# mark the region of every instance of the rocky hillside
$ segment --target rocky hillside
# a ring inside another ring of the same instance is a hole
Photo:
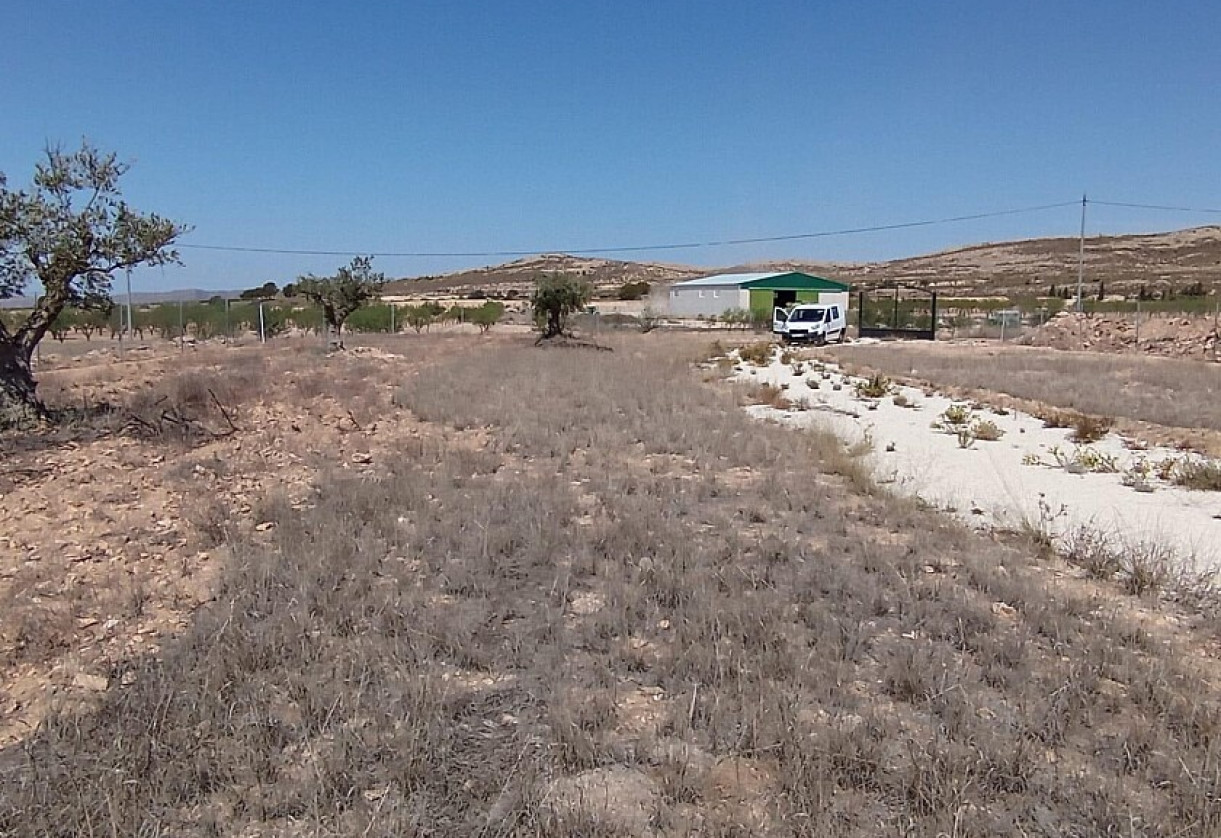
[[[1079,240],[1066,237],[980,244],[886,262],[860,263],[813,261],[754,262],[715,268],[653,262],[637,262],[546,253],[498,265],[444,275],[401,280],[393,284],[396,293],[481,290],[491,294],[528,290],[536,274],[557,271],[585,276],[597,289],[610,289],[626,282],[647,281],[656,285],[721,272],[773,270],[796,270],[824,276],[860,286],[895,281],[927,285],[955,295],[1046,294],[1051,285],[1076,287]],[[1151,293],[1179,290],[1198,281],[1213,292],[1221,288],[1221,227],[1203,227],[1167,233],[1094,237],[1086,240],[1085,283],[1088,293],[1095,294],[1101,281],[1109,294],[1135,294],[1143,286]]]
[[[498,265],[456,272],[439,276],[426,276],[400,280],[392,284],[390,290],[394,293],[482,290],[492,295],[501,294],[509,290],[526,291],[537,275],[555,272],[574,274],[585,278],[599,289],[619,286],[627,282],[647,281],[652,284],[665,284],[705,275],[714,271],[700,267],[652,262],[638,262],[558,254],[541,254]]]

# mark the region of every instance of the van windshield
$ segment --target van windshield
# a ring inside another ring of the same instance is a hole
[[[822,322],[824,318],[825,310],[821,309],[797,309],[790,316],[790,321],[815,322]]]

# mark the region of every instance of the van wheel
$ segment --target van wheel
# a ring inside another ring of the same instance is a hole
[[[846,329],[842,329],[839,334],[837,341],[838,343],[842,344],[846,342]]]
[[[825,333],[820,333],[815,339],[815,344],[818,346],[826,346],[827,340]]]

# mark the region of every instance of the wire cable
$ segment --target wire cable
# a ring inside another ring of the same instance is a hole
[[[1197,208],[1163,205],[1108,201],[1088,198],[1087,203],[1105,206],[1179,212],[1196,213],[1221,214],[1221,209],[1211,208]]]
[[[177,247],[201,250],[248,253],[319,256],[356,256],[430,258],[436,257],[515,257],[535,255],[541,253],[562,253],[580,255],[694,249],[735,245],[800,240],[869,233],[938,225],[1044,211],[1078,205],[1078,200],[932,219],[785,235],[692,242],[594,248],[542,248],[531,250],[501,250],[449,252],[401,251],[372,252],[364,251],[314,250],[259,247],[250,247],[181,243]]]

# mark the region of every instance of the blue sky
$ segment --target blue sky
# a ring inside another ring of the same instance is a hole
[[[1220,4],[1201,2],[661,2],[321,3],[8,0],[0,14],[5,36],[0,59],[0,170],[22,186],[47,142],[73,146],[83,137],[134,162],[125,187],[132,204],[194,225],[184,244],[372,252],[449,252],[574,249],[781,235],[959,215],[1092,197],[1143,203],[1221,207]],[[997,219],[804,241],[627,254],[631,258],[722,265],[773,258],[867,260],[912,255],[960,244],[1076,232],[1080,211],[1071,207]],[[237,288],[334,270],[347,258],[216,252],[183,248],[185,266],[138,273],[135,285]],[[1091,232],[1161,230],[1221,222],[1221,216],[1090,207]],[[395,277],[506,261],[474,257],[379,257],[374,265]]]

